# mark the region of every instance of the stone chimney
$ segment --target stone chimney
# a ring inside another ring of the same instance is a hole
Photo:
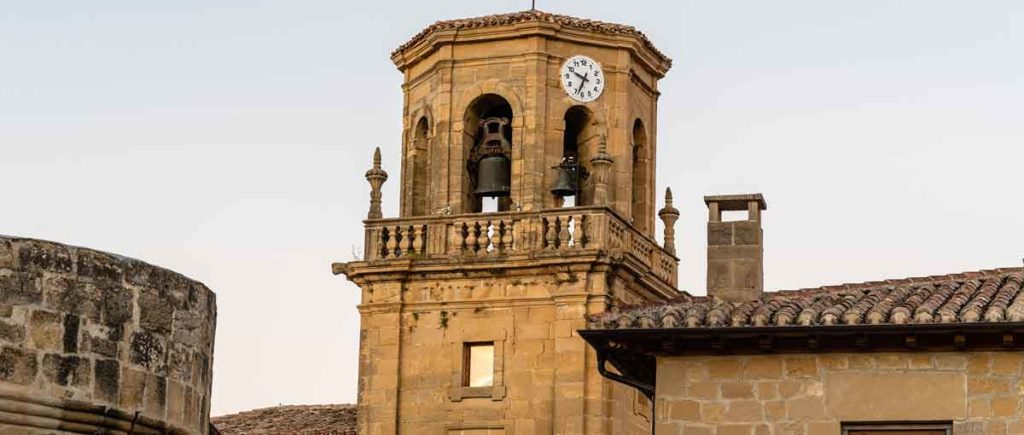
[[[704,199],[709,211],[707,261],[707,290],[709,295],[733,302],[743,302],[757,299],[763,294],[763,231],[761,225],[761,211],[768,209],[762,194],[735,195],[707,196]],[[723,211],[747,211],[747,219],[735,221],[722,221]]]

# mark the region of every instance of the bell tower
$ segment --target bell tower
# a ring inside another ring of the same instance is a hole
[[[532,11],[436,22],[394,51],[391,59],[404,75],[400,216],[391,219],[380,216],[381,187],[388,175],[378,152],[366,176],[371,185],[371,209],[365,224],[365,254],[360,261],[333,264],[333,269],[358,285],[362,291],[359,398],[359,433],[515,434],[520,433],[596,434],[649,433],[650,406],[636,391],[601,377],[608,370],[575,331],[585,327],[585,316],[620,305],[653,302],[679,296],[672,226],[679,213],[669,204],[659,214],[666,223],[664,246],[655,241],[655,171],[658,83],[672,62],[634,27]]]

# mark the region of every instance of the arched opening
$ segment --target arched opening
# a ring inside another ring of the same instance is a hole
[[[427,208],[429,203],[428,195],[430,190],[428,174],[429,124],[427,117],[423,116],[417,122],[410,151],[412,155],[411,163],[412,167],[410,172],[412,177],[411,186],[411,215],[420,216],[428,214]]]
[[[647,212],[651,208],[649,202],[649,189],[651,189],[649,148],[645,129],[641,119],[636,119],[633,126],[632,137],[632,204],[631,215],[634,227],[645,234],[649,234],[650,217]]]
[[[495,179],[497,172],[508,171],[497,178],[510,178],[511,168],[512,130],[513,113],[511,106],[505,98],[495,94],[485,94],[475,99],[466,109],[463,127],[463,151],[467,158],[466,165],[467,173],[463,179],[464,205],[463,209],[469,212],[477,212],[506,211],[510,209],[511,201],[510,193],[511,185],[508,186],[508,193],[492,195],[481,195],[477,193],[482,181],[486,183]],[[480,165],[482,155],[495,155],[495,140],[503,139],[502,146],[505,150],[507,160],[501,164],[488,164]]]
[[[556,204],[563,206],[574,206],[585,205],[589,203],[589,196],[585,187],[588,173],[584,167],[584,158],[593,154],[594,140],[597,136],[593,127],[593,113],[584,106],[573,106],[568,109],[564,116],[564,125],[562,155],[559,164],[562,168],[557,169],[554,186],[552,190],[556,197]],[[555,190],[562,190],[556,194]],[[571,186],[570,190],[565,188]]]

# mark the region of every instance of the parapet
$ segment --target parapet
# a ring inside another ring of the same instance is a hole
[[[208,434],[216,312],[215,294],[203,284],[172,271],[129,258],[98,251],[39,240],[0,236],[0,433],[52,433],[57,430],[78,433]]]

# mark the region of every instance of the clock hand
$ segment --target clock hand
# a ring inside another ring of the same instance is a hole
[[[586,75],[584,75],[579,77],[583,78],[575,93],[579,96],[582,89],[582,86],[588,81],[589,81]]]

